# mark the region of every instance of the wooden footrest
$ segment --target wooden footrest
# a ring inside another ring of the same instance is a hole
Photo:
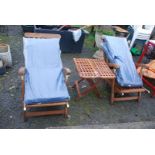
[[[132,93],[145,92],[146,91],[143,87],[139,88],[133,88],[121,87],[120,85],[116,84],[115,85],[115,90],[114,88],[116,94],[117,93]]]
[[[37,111],[33,112],[25,112],[25,117],[29,117],[40,116],[53,115],[65,114],[65,110],[56,110],[52,111],[39,111],[35,112]]]

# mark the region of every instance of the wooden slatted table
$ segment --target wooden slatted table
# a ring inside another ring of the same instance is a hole
[[[113,98],[114,90],[115,79],[115,75],[104,60],[95,59],[81,58],[75,58],[73,59],[76,67],[76,69],[80,78],[80,80],[76,80],[74,83],[73,88],[76,88],[78,94],[77,98],[83,97],[83,96],[87,95],[90,91],[94,91],[97,97],[101,97],[101,96],[98,90],[96,85],[102,80],[110,80],[112,84],[112,87],[111,98]],[[79,84],[84,80],[88,82],[89,86],[82,92],[81,93]]]

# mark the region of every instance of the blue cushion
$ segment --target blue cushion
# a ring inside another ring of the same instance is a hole
[[[105,36],[103,44],[103,49],[106,55],[109,59],[111,63],[119,64],[120,68],[116,70],[116,74],[117,82],[123,87],[140,87],[144,84],[143,83],[139,75],[136,70],[135,64],[134,64],[132,56],[130,52],[126,38],[115,37],[111,36]]]
[[[25,78],[25,91],[24,102],[27,104],[41,103],[56,102],[68,101],[70,97],[68,93],[68,92],[65,81],[63,72],[63,68],[61,60],[61,53],[59,45],[59,40],[61,40],[57,38],[49,39],[41,39],[27,38],[23,38],[24,44],[24,54],[26,71]]]

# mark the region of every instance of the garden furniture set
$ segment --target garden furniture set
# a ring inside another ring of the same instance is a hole
[[[63,68],[60,56],[61,52],[59,44],[60,38],[61,36],[57,34],[47,34],[25,33],[23,40],[24,44],[25,69],[20,68],[19,73],[22,83],[22,97],[24,116],[24,120],[27,120],[28,117],[45,115],[62,114],[67,118],[68,113],[68,109],[69,105],[68,102],[70,98],[65,81],[64,73],[63,72]],[[56,106],[59,108],[55,110],[46,110],[46,108],[55,107]],[[44,108],[44,111],[36,111],[36,108]]]
[[[68,112],[70,96],[67,88],[67,84],[65,80],[64,68],[61,61],[61,51],[59,42],[60,42],[61,35],[57,34],[43,33],[25,33],[23,39],[24,45],[24,49],[25,67],[19,68],[19,75],[21,79],[22,83],[22,97],[24,117],[25,120],[30,117],[34,116],[38,116],[58,114],[62,114],[67,117],[68,116]],[[76,69],[80,79],[75,81],[72,87],[77,93],[76,99],[78,100],[86,95],[90,92],[93,91],[97,97],[101,98],[100,92],[98,89],[98,85],[104,81],[110,85],[111,89],[111,96],[110,103],[117,101],[137,100],[139,102],[141,97],[141,93],[145,92],[146,90],[143,85],[144,77],[142,73],[143,67],[140,68],[139,75],[138,73],[135,64],[134,64],[126,38],[118,37],[106,36],[102,39],[101,46],[105,59],[76,58],[73,59]],[[88,84],[84,90],[82,90],[80,84],[84,81],[88,83]],[[52,107],[56,107],[56,109],[50,109]],[[43,107],[46,111],[41,111]]]

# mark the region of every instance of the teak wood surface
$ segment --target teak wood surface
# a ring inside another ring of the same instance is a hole
[[[105,60],[93,59],[77,58],[73,58],[80,80],[76,80],[74,83],[73,88],[76,88],[78,96],[77,95],[77,99],[86,95],[91,91],[94,91],[97,97],[99,97],[101,96],[99,91],[97,89],[97,84],[101,82],[101,80],[105,80],[111,87],[111,96],[110,103],[113,104],[113,102],[118,101],[123,101],[136,100],[140,103],[141,93],[145,91],[146,90],[142,87],[138,88],[132,88],[122,87],[117,84],[117,82],[115,82],[115,75],[111,68],[112,67],[116,67],[115,69],[119,68],[120,67],[116,64],[108,64]],[[82,93],[80,90],[80,83],[84,80],[88,82],[89,86],[90,87],[86,88]],[[135,93],[138,95],[134,96],[124,96],[124,94],[133,94],[131,93]],[[123,94],[123,96],[119,97],[117,96],[116,98],[116,94]]]
[[[76,67],[76,69],[80,78],[80,80],[76,80],[74,83],[73,88],[76,88],[78,96],[77,95],[77,99],[86,95],[91,91],[94,91],[95,95],[100,98],[101,98],[100,92],[98,91],[97,86],[101,81],[102,80],[107,80],[111,81],[112,86],[111,89],[111,102],[113,97],[114,91],[115,75],[104,60],[95,59],[81,58],[75,58],[73,59]],[[81,92],[80,87],[80,83],[83,81],[87,81],[89,85],[85,90]]]

